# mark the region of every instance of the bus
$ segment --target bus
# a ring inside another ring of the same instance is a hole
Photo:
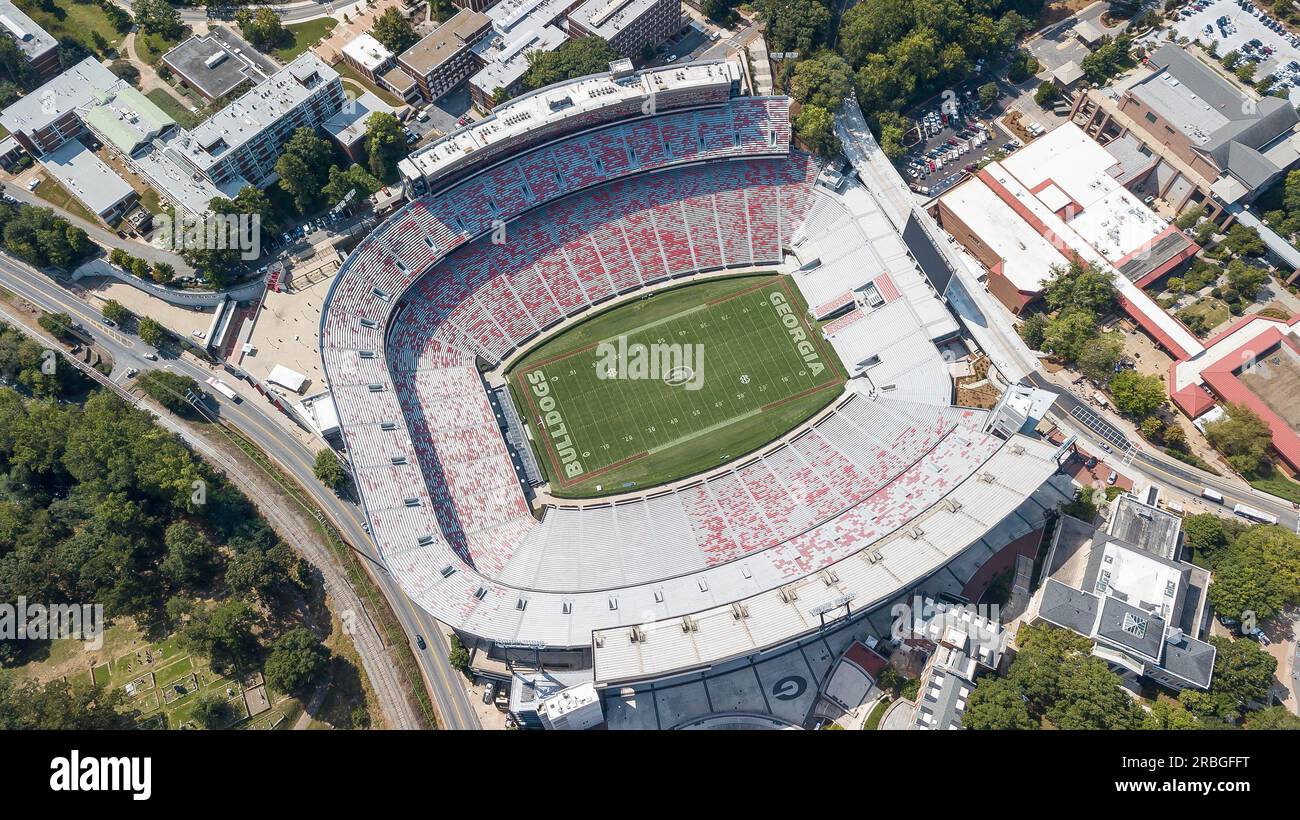
[[[1202,490],[1200,495],[1204,498],[1219,504],[1224,504],[1224,496],[1216,490],[1205,486]]]
[[[1248,519],[1261,523],[1272,524],[1276,524],[1278,520],[1276,516],[1248,506],[1243,504],[1236,504],[1234,508],[1235,514]]]
[[[237,403],[242,399],[235,391],[219,379],[215,377],[210,377],[206,379],[206,383],[218,392],[227,398]]]

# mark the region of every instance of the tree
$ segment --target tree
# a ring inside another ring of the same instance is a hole
[[[1133,418],[1142,419],[1154,413],[1164,405],[1166,397],[1164,384],[1158,376],[1140,374],[1132,370],[1125,370],[1115,375],[1110,384],[1111,396],[1118,411]]]
[[[818,0],[760,0],[756,4],[760,19],[766,24],[766,38],[771,50],[781,52],[797,51],[803,54],[811,53],[816,45],[820,43],[831,21],[831,10]]]
[[[811,104],[830,111],[837,111],[842,101],[853,92],[853,71],[843,58],[833,52],[823,51],[813,57],[796,63],[790,84],[791,94],[800,104]]]
[[[1261,469],[1267,464],[1267,455],[1272,439],[1271,429],[1255,412],[1244,404],[1231,403],[1226,406],[1226,416],[1205,425],[1205,433],[1208,440],[1225,458],[1232,467],[1239,472],[1249,474]]]
[[[323,448],[317,452],[314,467],[314,473],[317,479],[327,486],[336,491],[340,490],[348,482],[348,475],[333,450],[329,448]]]
[[[1044,345],[1048,323],[1048,317],[1040,313],[1033,313],[1024,319],[1019,329],[1020,335],[1031,349],[1038,350]]]
[[[159,566],[164,575],[174,584],[182,587],[195,588],[204,584],[212,577],[218,562],[218,553],[206,537],[187,521],[176,521],[167,527],[164,537],[166,554]]]
[[[1116,289],[1113,274],[1084,263],[1076,257],[1068,266],[1053,266],[1044,288],[1043,298],[1051,310],[1058,311],[1074,308],[1088,311],[1098,316],[1103,316],[1115,307],[1116,299]]]
[[[1300,729],[1300,716],[1295,715],[1283,706],[1275,706],[1249,713],[1246,717],[1244,725],[1247,730],[1295,730]]]
[[[450,645],[448,657],[449,664],[463,674],[467,676],[469,675],[471,657],[469,651],[463,644],[456,633],[452,633],[450,641]]]
[[[1023,625],[1017,633],[1018,653],[1008,672],[1008,677],[1027,698],[1033,712],[1042,715],[1059,696],[1062,666],[1066,658],[1090,652],[1091,643],[1088,639],[1069,631],[1044,624]]]
[[[147,344],[154,347],[161,347],[165,342],[168,336],[168,332],[159,322],[148,316],[140,318],[137,327],[137,335]]]
[[[1182,527],[1185,544],[1198,556],[1205,556],[1213,567],[1214,563],[1213,557],[1228,545],[1228,535],[1222,518],[1212,513],[1202,513],[1184,517]]]
[[[533,90],[562,81],[608,70],[609,63],[620,58],[618,52],[604,39],[592,36],[570,39],[553,51],[533,50],[527,54],[528,68],[522,79],[523,88]]]
[[[1142,420],[1139,426],[1139,430],[1142,436],[1150,440],[1154,440],[1159,439],[1163,431],[1164,425],[1162,421],[1158,416],[1152,415]]]
[[[795,131],[800,141],[816,152],[824,156],[832,156],[840,152],[841,147],[840,142],[834,131],[834,117],[830,111],[813,105],[806,105],[800,112],[795,121]]]
[[[1162,696],[1152,705],[1150,710],[1142,719],[1140,728],[1144,730],[1181,730],[1196,729],[1201,727],[1201,721],[1194,713],[1190,712],[1182,702],[1174,699]]]
[[[1252,526],[1232,541],[1229,548],[1215,564],[1215,574],[1209,590],[1209,600],[1219,612],[1238,618],[1251,611],[1257,621],[1267,620],[1287,606],[1300,600],[1300,536],[1283,528],[1271,526]]]
[[[370,173],[375,177],[382,179],[390,179],[395,176],[398,162],[409,154],[409,150],[401,124],[393,114],[385,112],[374,112],[367,120],[367,129],[365,141]]]
[[[1090,54],[1084,57],[1080,64],[1088,81],[1102,85],[1123,70],[1132,66],[1131,40],[1126,34],[1122,34],[1112,39],[1105,36],[1100,45]]]
[[[353,164],[345,170],[340,169],[336,166],[330,167],[329,180],[324,189],[325,198],[327,202],[336,203],[343,201],[348,194],[355,190],[358,197],[366,197],[378,190],[383,184],[371,174],[359,165]]]
[[[136,711],[126,705],[124,690],[92,686],[75,691],[65,679],[57,679],[43,685],[34,679],[18,680],[11,671],[0,670],[0,730],[34,729],[51,731],[125,729],[132,725],[137,715]]]
[[[410,22],[396,7],[390,7],[374,23],[371,33],[375,38],[394,54],[399,54],[405,51],[415,44],[419,39]]]
[[[278,15],[269,7],[262,7],[255,10],[245,8],[236,11],[235,18],[245,38],[256,47],[264,52],[273,49],[286,39],[286,31],[280,22]]]
[[[1067,361],[1075,361],[1086,345],[1092,341],[1096,334],[1096,316],[1090,311],[1077,308],[1068,308],[1049,320],[1044,329],[1043,348]]]
[[[164,370],[148,370],[137,379],[136,384],[148,395],[168,410],[183,415],[187,415],[194,411],[186,396],[191,395],[201,398],[204,394],[198,383],[190,377]]]
[[[101,313],[104,318],[117,324],[122,325],[128,322],[132,316],[131,312],[120,303],[115,300],[111,299],[105,302],[101,309]]]
[[[223,728],[230,722],[232,715],[232,710],[228,702],[217,693],[207,693],[199,696],[192,713],[194,719],[205,729],[211,730]]]
[[[72,326],[72,318],[65,312],[57,313],[42,313],[38,319],[38,324],[53,337],[60,340],[68,335]]]
[[[1041,107],[1045,108],[1056,99],[1060,96],[1061,90],[1059,85],[1054,81],[1049,79],[1039,85],[1034,94],[1035,102]]]
[[[275,641],[270,650],[264,669],[267,684],[274,690],[287,694],[298,694],[305,690],[327,666],[329,658],[329,650],[307,629],[299,627],[288,632]]]
[[[147,34],[157,35],[167,40],[176,40],[185,28],[179,11],[166,0],[133,0],[132,13],[140,30]]]
[[[1058,728],[1067,730],[1126,729],[1138,729],[1143,717],[1142,711],[1122,687],[1119,677],[1109,669],[1105,661],[1090,655],[1075,654],[1064,657],[1060,671],[1059,696],[1047,709],[1047,719]]]
[[[1104,382],[1115,374],[1115,367],[1122,357],[1124,344],[1123,334],[1116,332],[1107,332],[1099,335],[1083,344],[1078,354],[1076,364],[1082,373],[1097,382]]]
[[[164,262],[155,262],[152,268],[151,277],[155,283],[166,285],[170,283],[174,278],[175,274],[175,270],[173,266]]]
[[[1175,225],[1181,230],[1188,230],[1196,226],[1205,213],[1205,205],[1197,205],[1183,212],[1176,220]],[[1290,173],[1287,179],[1287,184],[1290,185]],[[1300,183],[1300,177],[1296,178]],[[1297,172],[1290,172],[1294,174]]]
[[[1025,730],[1038,728],[1038,724],[1029,713],[1027,702],[1017,686],[1008,678],[984,677],[977,684],[968,701],[966,711],[962,719],[963,728],[975,730]]]
[[[320,204],[334,155],[332,148],[310,128],[299,128],[294,132],[276,163],[275,170],[280,176],[280,187],[291,195],[298,213],[305,214],[313,210]]]
[[[209,658],[215,670],[224,674],[232,671],[249,668],[254,665],[259,649],[259,645],[253,631],[257,618],[248,604],[240,600],[229,600],[195,612],[189,622],[179,631],[179,642],[183,648]]]
[[[1211,635],[1208,640],[1216,649],[1211,686],[1206,698],[1192,698],[1190,702],[1180,696],[1189,709],[1207,711],[1206,706],[1213,705],[1207,714],[1228,719],[1237,719],[1249,703],[1267,701],[1277,666],[1277,660],[1253,641],[1248,639],[1235,640]]]
[[[978,87],[978,97],[979,103],[982,108],[988,108],[999,97],[999,88],[995,82],[988,82]]]

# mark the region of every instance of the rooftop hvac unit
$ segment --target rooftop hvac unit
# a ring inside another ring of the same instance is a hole
[[[226,51],[222,49],[206,58],[204,62],[207,69],[212,69],[223,62],[228,56]]]

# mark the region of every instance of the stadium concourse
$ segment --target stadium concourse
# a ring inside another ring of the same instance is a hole
[[[628,66],[553,86],[499,106],[492,116],[444,138],[401,164],[409,201],[360,244],[336,276],[321,319],[321,351],[356,481],[386,566],[412,600],[488,654],[553,651],[592,671],[597,686],[656,680],[779,647],[817,632],[829,610],[865,613],[951,564],[991,554],[998,534],[1036,522],[1062,498],[1047,482],[1056,470],[1056,448],[1029,435],[991,433],[989,412],[952,406],[952,384],[940,345],[951,342],[959,330],[867,188],[791,147],[788,99],[743,96],[739,63],[712,62],[634,71]],[[806,423],[756,452],[679,484],[617,498],[534,506],[523,436],[508,434],[514,408],[487,375],[567,319],[687,277],[760,268],[790,273],[851,377],[843,394]]]

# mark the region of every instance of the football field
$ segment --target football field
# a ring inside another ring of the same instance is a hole
[[[766,275],[708,281],[650,295],[616,307],[568,329],[528,355],[512,369],[509,380],[555,494],[579,497],[630,491],[686,477],[758,449],[812,415],[839,394],[846,375],[829,346],[807,318],[802,298],[788,278]]]

